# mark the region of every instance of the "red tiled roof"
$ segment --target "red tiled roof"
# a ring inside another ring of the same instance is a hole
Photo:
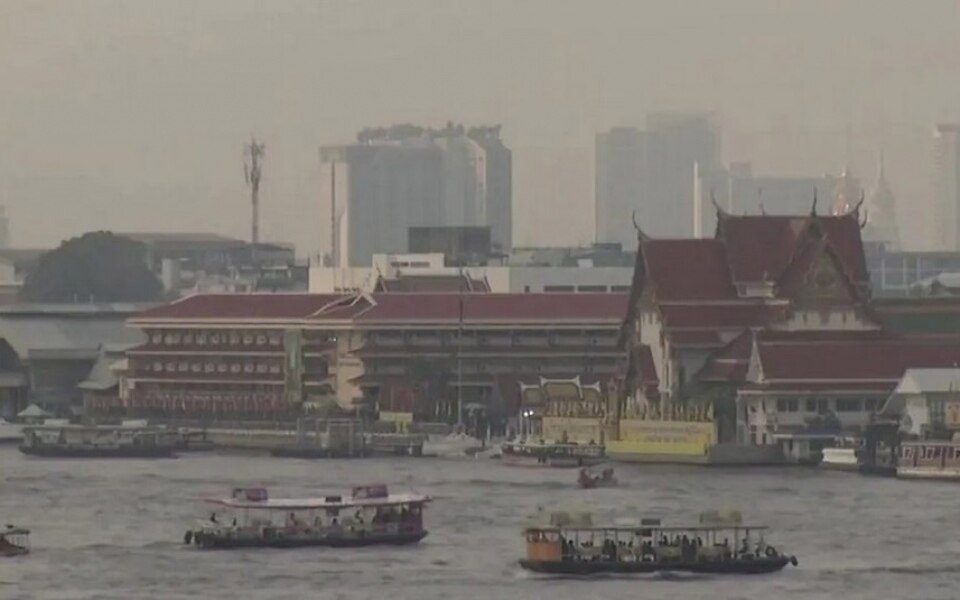
[[[723,340],[720,335],[716,330],[708,329],[700,329],[698,330],[681,330],[668,332],[668,334],[671,346],[675,348],[692,347],[720,347],[724,345]]]
[[[338,294],[292,294],[264,293],[240,294],[199,294],[183,298],[166,305],[151,309],[137,315],[133,320],[140,321],[175,319],[220,320],[240,319],[245,320],[291,320],[304,319],[319,311],[328,304],[346,298]]]
[[[755,333],[751,330],[745,330],[723,347],[712,353],[696,376],[698,380],[709,381],[743,382],[746,376],[750,357],[752,352]]]
[[[512,323],[543,322],[547,323],[608,321],[612,323],[619,323],[626,311],[627,295],[607,293],[547,293],[513,294],[497,293],[464,295],[444,293],[422,294],[374,294],[374,307],[357,315],[356,320],[363,325],[387,322],[442,322],[455,323],[459,321],[462,301],[463,321],[468,322],[499,322]]]
[[[602,321],[619,323],[626,311],[627,295],[602,293],[478,294],[426,293],[383,293],[366,296],[316,294],[222,294],[194,295],[142,313],[133,319],[134,323],[168,320],[215,321],[245,320],[355,320],[362,323],[397,322],[458,322],[460,315],[460,304],[462,300],[464,320],[479,322],[500,321],[505,322],[584,323]]]
[[[822,380],[846,381],[857,380],[871,380],[898,381],[907,368],[938,368],[951,367],[960,362],[960,343],[929,343],[901,340],[861,340],[859,341],[826,343],[820,342],[770,342],[758,344],[759,357],[765,381]]]
[[[642,260],[646,281],[652,286],[658,301],[731,299],[738,297],[731,283],[727,265],[727,259],[723,243],[717,240],[705,239],[681,239],[677,240],[646,240],[641,242],[638,260]]]
[[[794,256],[797,242],[809,226],[816,222],[833,248],[851,279],[857,283],[864,283],[869,279],[864,256],[859,224],[856,215],[828,216],[793,216],[751,215],[739,216],[726,214],[721,216],[718,226],[718,235],[724,242],[733,280],[737,282],[754,282],[763,280],[765,275],[772,279],[778,278]]]
[[[698,305],[681,305],[661,304],[659,308],[664,322],[664,327],[668,329],[687,328],[697,329],[702,328],[741,328],[751,326],[760,326],[769,323],[776,314],[784,311],[785,307],[760,303],[753,301],[743,301],[724,304]]]

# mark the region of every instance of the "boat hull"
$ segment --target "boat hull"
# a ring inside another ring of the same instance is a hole
[[[33,456],[55,458],[175,458],[174,446],[149,446],[114,448],[38,446],[30,446],[20,445],[19,449],[22,454]]]
[[[386,533],[382,534],[370,533],[360,536],[332,536],[311,538],[303,537],[285,537],[281,536],[241,538],[200,534],[196,541],[199,548],[204,549],[272,548],[332,547],[336,548],[349,547],[361,547],[381,545],[410,545],[418,542],[428,535],[426,531],[405,533]]]
[[[788,565],[797,562],[791,557],[778,556],[776,557],[763,557],[749,560],[727,561],[673,562],[635,562],[580,560],[558,561],[544,561],[524,559],[519,561],[521,567],[530,571],[543,574],[583,576],[609,573],[614,574],[640,574],[667,571],[712,574],[762,574],[780,571]]]
[[[570,469],[594,466],[608,461],[605,457],[550,457],[552,456],[542,457],[507,454],[501,454],[501,462],[506,465],[517,467],[546,468],[557,468]]]
[[[960,481],[960,469],[943,468],[935,467],[897,467],[896,472],[896,478],[936,481]]]

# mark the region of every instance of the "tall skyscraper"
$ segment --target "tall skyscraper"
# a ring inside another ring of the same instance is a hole
[[[361,131],[355,145],[321,148],[321,161],[345,165],[346,183],[339,184],[334,210],[336,251],[332,252],[340,266],[370,266],[373,254],[403,252],[407,248],[407,228],[437,226],[490,226],[492,243],[506,253],[512,246],[512,157],[499,136],[499,127],[478,127],[467,132],[462,125],[449,125],[437,131],[408,124]]]
[[[601,242],[619,242],[631,248],[636,242],[630,215],[635,211],[644,231],[658,237],[689,237],[693,232],[691,200],[694,192],[694,164],[701,177],[710,178],[720,167],[720,137],[719,128],[711,115],[700,113],[654,113],[647,116],[646,129],[618,128],[597,135],[595,153],[595,199],[596,241]]]
[[[512,152],[503,142],[500,136],[500,126],[471,128],[467,133],[468,137],[481,146],[485,153],[486,191],[486,213],[485,224],[491,227],[491,242],[495,249],[508,254],[512,246]]]
[[[337,249],[331,253],[338,258],[338,266],[370,266],[373,254],[403,251],[407,242],[407,229],[412,226],[441,225],[443,216],[443,163],[441,149],[428,140],[408,139],[400,141],[387,140],[321,149],[323,162],[336,163],[338,179],[345,170],[345,182],[340,185],[335,198],[337,221],[335,225]]]
[[[938,250],[960,250],[960,124],[939,124],[934,133],[936,150],[935,169],[935,220],[937,228]]]

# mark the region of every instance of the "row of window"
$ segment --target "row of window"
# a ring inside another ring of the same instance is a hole
[[[248,362],[220,362],[156,361],[151,363],[147,363],[142,366],[142,371],[148,373],[173,373],[238,374],[242,373],[249,374],[281,374],[281,367],[280,363]]]
[[[280,332],[258,332],[218,331],[205,331],[163,332],[157,331],[150,334],[150,343],[157,346],[205,345],[218,346],[222,345],[243,346],[282,346],[282,336]]]
[[[832,409],[838,412],[874,412],[879,406],[879,401],[875,399],[855,399],[839,398],[834,401],[831,408],[831,399],[819,398],[808,398],[803,401],[804,412],[811,413],[823,413]],[[781,398],[777,400],[777,411],[787,413],[800,411],[800,399],[794,398]]]
[[[940,459],[942,456],[948,460],[960,460],[960,448],[956,447],[940,446],[925,446],[916,449],[917,458],[929,460],[932,459]],[[904,446],[902,453],[904,459],[912,459],[914,454],[914,447],[908,446]]]

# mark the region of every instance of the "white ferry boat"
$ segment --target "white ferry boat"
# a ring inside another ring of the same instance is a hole
[[[13,444],[21,442],[23,437],[22,429],[21,425],[9,422],[2,418],[0,418],[0,444]]]
[[[405,545],[420,542],[427,534],[423,521],[423,508],[432,499],[428,496],[412,493],[390,494],[385,484],[355,487],[349,496],[331,495],[309,498],[270,498],[265,488],[237,488],[230,497],[206,499],[219,510],[197,528],[186,532],[184,542],[206,549],[257,548],[290,548],[316,546],[337,547],[353,547],[377,545]]]

